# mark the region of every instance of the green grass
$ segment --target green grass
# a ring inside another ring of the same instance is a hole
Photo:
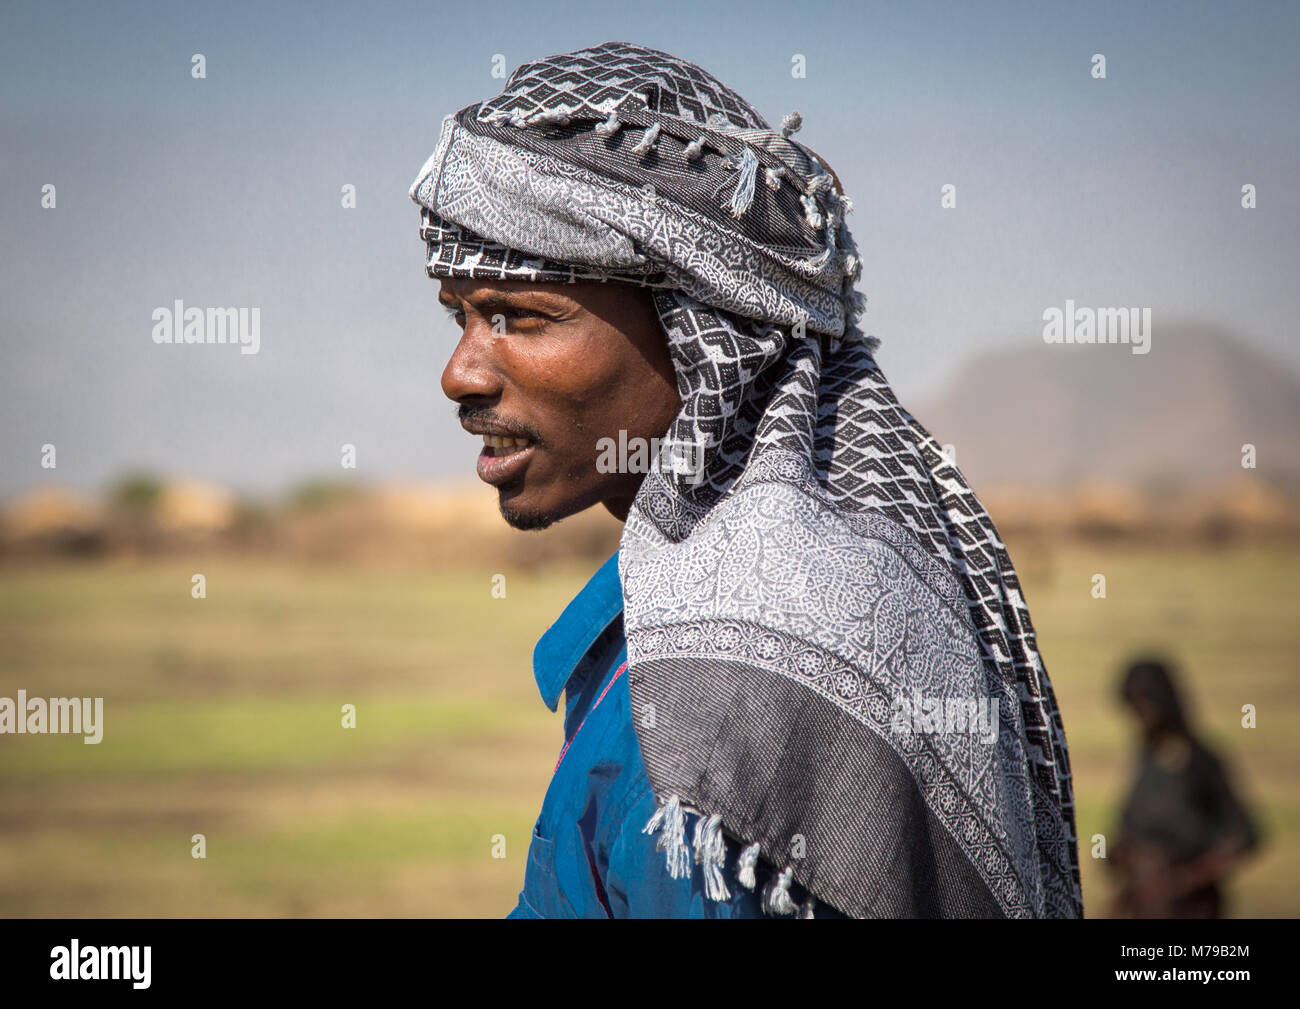
[[[490,571],[425,572],[207,560],[0,569],[0,696],[104,696],[104,742],[90,746],[71,736],[0,736],[0,915],[501,915],[512,907],[522,880],[527,844],[561,741],[560,718],[543,708],[531,675],[531,647],[591,572],[574,567],[537,576],[507,572],[507,598],[492,598]],[[1074,547],[1048,554],[1011,544],[1064,716],[1073,763],[1088,914],[1104,914],[1111,882],[1089,852],[1093,834],[1110,835],[1129,767],[1132,731],[1112,699],[1119,665],[1135,648],[1158,647],[1181,660],[1204,734],[1223,753],[1260,815],[1268,845],[1233,885],[1234,910],[1242,914],[1300,914],[1300,685],[1297,681],[1296,549],[1154,552],[1122,547]],[[207,576],[207,599],[190,598],[190,575]],[[1108,599],[1092,599],[1090,578],[1107,575]],[[1241,705],[1258,710],[1258,729],[1240,728]],[[191,836],[206,837],[207,859],[191,859]],[[343,704],[357,706],[357,728],[340,726]],[[492,857],[496,836],[505,837],[505,858]]]

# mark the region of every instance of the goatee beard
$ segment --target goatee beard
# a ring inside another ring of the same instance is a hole
[[[501,515],[508,525],[516,529],[525,531],[546,529],[557,521],[557,517],[547,513],[528,512],[515,509],[504,502],[500,502],[499,507]]]

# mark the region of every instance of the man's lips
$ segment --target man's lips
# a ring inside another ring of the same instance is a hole
[[[523,439],[503,438],[485,434],[483,449],[477,460],[477,474],[484,482],[496,486],[500,486],[518,477],[527,466],[535,451],[535,443]]]
[[[523,470],[534,453],[536,442],[526,435],[500,425],[470,421],[461,424],[470,433],[481,435],[484,447],[477,461],[477,475],[487,483],[499,486],[517,477]]]

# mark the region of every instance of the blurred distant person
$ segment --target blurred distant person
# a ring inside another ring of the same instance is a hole
[[[1159,918],[1216,918],[1224,916],[1222,884],[1244,857],[1258,847],[1259,838],[1254,823],[1230,786],[1223,763],[1191,732],[1173,675],[1164,662],[1146,657],[1130,665],[1120,683],[1120,696],[1139,723],[1142,736],[1137,776],[1123,809],[1119,840],[1112,854],[1112,864],[1123,879],[1113,912],[1120,917]]]

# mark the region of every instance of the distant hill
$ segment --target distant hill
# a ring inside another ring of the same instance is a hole
[[[958,464],[977,490],[995,485],[1058,486],[1103,480],[1148,487],[1213,484],[1242,478],[1242,444],[1256,445],[1256,475],[1271,483],[1292,484],[1300,480],[1300,379],[1294,371],[1221,329],[1199,322],[1171,322],[1163,327],[1156,317],[1149,354],[1135,356],[1128,345],[1050,345],[1040,340],[976,359],[936,399],[910,407],[941,443],[954,444]]]

